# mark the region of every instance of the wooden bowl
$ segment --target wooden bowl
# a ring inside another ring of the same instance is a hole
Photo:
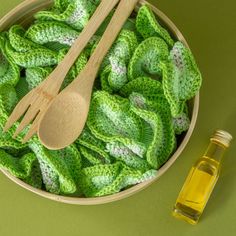
[[[2,172],[9,178],[17,184],[28,190],[46,198],[53,200],[70,204],[91,205],[102,204],[122,199],[132,195],[145,188],[158,179],[165,173],[180,155],[184,149],[188,142],[195,126],[198,113],[199,105],[199,93],[188,103],[191,117],[191,123],[189,128],[187,132],[180,138],[180,142],[178,148],[175,152],[170,158],[158,171],[156,177],[150,180],[136,185],[128,189],[112,195],[102,197],[92,198],[71,197],[67,197],[53,194],[33,187],[29,185],[17,178],[11,175],[8,171],[1,169]],[[53,0],[26,0],[11,11],[4,17],[0,21],[0,31],[6,30],[14,24],[20,24],[24,26],[28,25],[32,22],[33,18],[33,14],[38,11],[44,9],[48,7],[52,4]],[[136,10],[141,6],[139,5],[148,4],[160,20],[161,24],[167,28],[174,38],[181,41],[188,47],[188,45],[186,41],[181,33],[178,29],[165,14],[152,5],[145,1],[141,0],[137,6]]]

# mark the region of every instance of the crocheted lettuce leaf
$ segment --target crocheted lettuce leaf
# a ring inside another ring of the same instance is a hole
[[[160,62],[163,62],[167,60],[169,55],[168,47],[164,40],[160,38],[156,37],[152,37],[143,41],[136,49],[130,61],[128,75],[130,80],[136,79],[136,78],[144,76],[161,76],[161,73]]]
[[[2,97],[0,93],[0,148],[6,148],[21,149],[26,147],[27,146],[26,144],[22,144],[19,139],[20,139],[20,135],[18,138],[18,140],[12,138],[13,135],[16,129],[17,125],[16,123],[12,126],[13,127],[6,132],[3,132],[3,129],[5,125],[8,118],[8,114],[6,110],[9,106],[11,104],[5,103],[8,101],[3,102],[3,95]]]
[[[19,79],[20,75],[20,70],[18,66],[14,63],[13,62],[12,58],[6,53],[6,38],[4,34],[0,34],[0,86],[3,85],[8,84],[14,86],[16,85]]]
[[[25,31],[23,27],[19,25],[14,25],[9,29],[9,33],[8,35],[10,44],[14,50],[15,50],[18,52],[25,52],[33,50],[40,48],[44,48],[42,47],[36,43],[35,43],[30,40],[25,38]]]
[[[136,27],[138,32],[145,38],[156,36],[160,37],[165,40],[165,41],[171,48],[174,44],[174,42],[173,40],[170,36],[167,30],[162,27],[158,22],[154,14],[148,5],[143,5],[139,10],[137,15],[136,22]]]
[[[201,86],[202,81],[202,77],[190,50],[184,46],[181,42],[177,42],[173,48],[170,53],[170,61],[166,63],[161,63],[161,65],[163,76],[163,85],[164,93],[170,105],[173,117],[175,117],[182,113],[184,106],[185,102],[197,94]]]
[[[138,45],[138,41],[137,37],[133,31],[123,29],[117,39],[108,53],[105,58],[101,66],[101,77],[102,85],[106,91],[110,91],[106,88],[110,86],[110,90],[117,91],[118,90],[128,82],[128,74],[127,76],[128,66],[129,62],[134,52]]]
[[[57,64],[58,62],[57,56],[57,52],[44,48],[40,48],[33,50],[32,50],[25,52],[19,52],[15,50],[14,49],[10,44],[8,41],[6,44],[6,50],[8,55],[13,59],[14,63],[24,68],[41,67],[52,66]]]
[[[55,6],[59,8],[54,8],[50,11],[42,11],[38,12],[35,14],[35,18],[39,20],[53,20],[66,23],[76,29],[81,31],[88,22],[90,17],[93,13],[95,11],[96,7],[100,1],[98,0],[92,1],[94,0],[82,0],[66,1],[62,0],[60,1],[64,3],[56,3]]]
[[[134,113],[130,111],[130,105],[127,99],[116,96],[111,95],[103,91],[99,91],[94,93],[91,103],[90,110],[87,122],[88,127],[95,136],[105,142],[118,141],[122,143],[129,148],[134,151],[137,155],[141,156],[145,153],[145,149],[144,145],[140,142],[141,136],[141,132],[140,121],[138,117]]]
[[[31,90],[36,87],[52,72],[53,68],[49,67],[34,67],[32,68],[27,68],[26,71],[26,80],[28,84],[28,88]]]
[[[115,142],[108,142],[106,145],[107,150],[108,150],[110,155],[114,157],[116,160],[117,161],[121,161],[125,163],[128,166],[137,170],[144,172],[150,169],[151,169],[151,167],[148,163],[145,158],[142,158],[135,153],[129,148],[127,147],[123,144],[117,141]]]
[[[184,132],[188,130],[190,125],[190,120],[188,116],[185,112],[184,112],[179,115],[173,118],[173,122],[174,128],[176,134],[179,135]]]
[[[47,191],[54,193],[61,194],[68,194],[75,193],[78,189],[78,176],[80,171],[81,165],[81,159],[80,154],[74,145],[69,146],[66,148],[58,151],[54,151],[46,149],[36,138],[29,143],[29,146],[35,154],[40,164],[43,180]]]
[[[18,101],[18,98],[15,90],[14,87],[8,84],[4,85],[0,85],[0,95],[4,108],[6,111],[6,113],[10,114],[16,105]]]
[[[119,92],[122,96],[127,98],[134,92],[139,93],[143,95],[149,99],[149,100],[153,100],[156,96],[160,96],[164,95],[164,90],[163,92],[162,84],[160,81],[152,79],[149,77],[140,77],[136,79],[129,82],[124,86],[122,88]]]
[[[79,35],[79,32],[75,30],[66,24],[61,22],[55,21],[41,21],[43,22],[38,22],[32,25],[27,31],[25,35],[25,37],[40,45],[44,45],[50,42],[59,43],[63,45],[71,46]]]
[[[99,165],[85,168],[81,171],[80,178],[80,186],[84,195],[87,197],[94,197],[103,196],[116,193],[120,191],[125,188],[135,184],[140,183],[155,177],[157,172],[154,170],[150,170],[144,173],[143,173],[138,170],[133,169],[127,166],[120,162],[113,163],[115,164]]]
[[[30,153],[26,154],[19,158],[18,157],[14,157],[9,154],[5,151],[1,149],[0,150],[0,168],[2,168],[6,170],[11,174],[16,177],[21,179],[32,186],[37,188],[41,188],[42,187],[42,183],[41,174],[39,169],[38,162],[36,156],[32,153]]]
[[[201,74],[198,68],[194,58],[191,51],[181,42],[176,42],[173,48],[170,53],[170,58],[171,60],[175,66],[177,71],[179,83],[178,94],[180,100],[182,101],[186,101],[194,97],[199,90],[201,86],[202,80]]]
[[[106,143],[101,140],[100,140],[94,136],[88,128],[89,127],[85,127],[82,133],[76,143],[78,145],[82,155],[86,158],[93,164],[97,163],[102,164],[108,164],[112,162],[111,158],[107,152],[106,151]]]
[[[153,168],[157,169],[161,167],[168,159],[176,147],[176,141],[170,108],[168,103],[166,99],[162,96],[158,96],[153,100],[149,100],[144,96],[135,92],[130,95],[130,99],[132,106],[132,111],[138,115],[145,121],[143,130],[144,130],[143,136],[144,136],[143,140],[146,141],[145,143],[148,148],[147,151],[146,158],[148,162]],[[152,132],[149,131],[152,130]]]

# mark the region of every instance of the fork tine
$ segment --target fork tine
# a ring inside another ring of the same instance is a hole
[[[37,105],[35,109],[35,106],[30,106],[21,122],[17,128],[13,136],[14,139],[29,123],[35,118],[39,111],[39,108],[38,110]]]
[[[3,127],[3,132],[5,132],[9,130],[12,126],[25,112],[26,111],[29,109],[30,105],[30,103],[29,103],[23,98],[17,105],[9,117],[6,123],[4,129]]]
[[[34,121],[30,127],[29,131],[27,133],[24,138],[22,142],[23,144],[27,142],[37,131],[38,130],[38,126],[41,116],[41,111],[36,117]]]

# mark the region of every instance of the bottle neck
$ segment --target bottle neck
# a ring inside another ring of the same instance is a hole
[[[219,142],[215,141],[211,141],[204,156],[208,157],[215,160],[215,161],[220,162],[221,162],[222,159],[224,155],[226,148],[226,146],[225,146]]]

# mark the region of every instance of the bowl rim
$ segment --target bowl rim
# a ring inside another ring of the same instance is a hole
[[[189,141],[195,127],[197,119],[199,108],[199,102],[200,98],[199,91],[192,100],[193,105],[191,117],[191,121],[190,126],[178,148],[172,155],[166,163],[157,171],[157,175],[152,179],[139,184],[133,186],[126,190],[111,195],[99,197],[87,198],[63,196],[50,193],[40,189],[35,188],[10,174],[6,169],[0,168],[3,174],[7,176],[11,180],[22,187],[38,195],[54,201],[61,202],[69,204],[88,205],[94,205],[103,204],[120,200],[130,196],[146,188],[162,176],[173,164],[180,155],[186,146]],[[47,6],[54,1],[51,0],[26,0],[11,10],[10,12],[0,19],[0,31],[8,27],[12,18],[16,22],[22,18],[22,14],[28,9],[33,6],[41,7],[42,8]],[[147,4],[151,7],[154,12],[167,27],[170,31],[177,39],[185,44],[189,49],[189,45],[180,31],[172,21],[161,11],[158,8],[144,0],[140,0],[139,5]]]

